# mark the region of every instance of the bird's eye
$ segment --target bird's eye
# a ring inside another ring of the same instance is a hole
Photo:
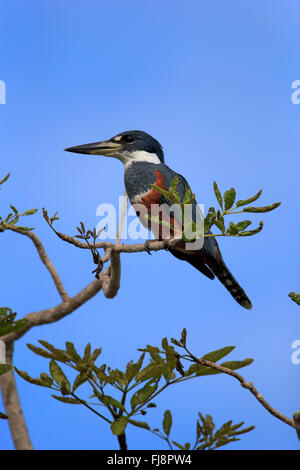
[[[127,135],[123,136],[122,140],[127,143],[133,143],[135,141],[135,137],[132,135]]]

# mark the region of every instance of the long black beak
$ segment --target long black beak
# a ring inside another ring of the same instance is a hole
[[[65,151],[82,154],[100,155],[109,156],[116,156],[123,147],[120,143],[109,141],[103,141],[77,146],[71,147],[64,149]]]

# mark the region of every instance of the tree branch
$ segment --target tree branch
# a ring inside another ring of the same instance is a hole
[[[120,259],[120,254],[112,250],[110,257],[110,265],[108,269],[103,273],[102,278],[102,287],[104,294],[106,298],[111,298],[115,297],[119,289],[120,285],[121,266]],[[108,275],[104,274],[108,271]]]
[[[242,387],[249,390],[268,412],[277,418],[294,428],[296,427],[294,420],[285,416],[274,408],[265,400],[261,394],[255,387],[252,382],[246,382],[245,378],[241,375],[235,371],[223,366],[207,360],[201,358],[197,358],[185,347],[186,350],[194,362],[217,370],[221,372],[231,376],[237,379],[240,383]]]
[[[95,243],[94,247],[97,249],[102,249],[106,250],[110,249],[116,252],[121,253],[132,253],[148,251],[158,251],[166,249],[165,241],[155,240],[149,240],[147,248],[146,249],[145,243],[135,244],[116,244],[109,242],[102,241]],[[64,241],[77,247],[83,249],[90,249],[90,246],[86,243],[82,242],[76,238],[69,235],[64,234],[53,229],[58,237]],[[168,239],[168,246],[174,246],[182,240],[180,239]]]
[[[119,435],[117,435],[117,436],[119,444],[120,450],[124,451],[128,450],[127,446],[126,435],[127,434],[123,433]]]
[[[69,300],[69,296],[65,290],[61,280],[54,266],[48,257],[46,252],[41,241],[37,235],[33,232],[29,230],[24,230],[16,227],[12,226],[7,227],[7,229],[18,233],[26,236],[30,238],[34,244],[38,252],[40,258],[42,262],[46,267],[50,274],[53,280],[57,290],[61,297],[63,301]]]
[[[0,381],[2,396],[6,414],[7,414],[11,433],[14,444],[16,450],[32,450],[33,448],[29,435],[20,402],[13,371],[11,370],[0,376]],[[12,365],[13,343],[9,343],[6,347],[6,363]]]
[[[27,331],[33,327],[54,322],[63,318],[77,309],[86,302],[93,297],[103,288],[104,294],[106,297],[111,298],[115,296],[118,290],[120,270],[117,260],[114,260],[111,266],[109,267],[101,274],[99,279],[95,279],[76,295],[68,300],[54,307],[36,312],[25,315],[23,318],[27,320],[27,326],[22,330],[8,334],[2,338],[4,341],[9,342],[17,339],[23,336]]]

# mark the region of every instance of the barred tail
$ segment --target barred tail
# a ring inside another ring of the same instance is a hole
[[[194,252],[190,253],[186,251],[175,249],[170,247],[169,250],[176,258],[186,261],[209,278],[212,279],[216,276],[237,302],[243,307],[250,310],[252,308],[252,304],[244,291],[233,276],[227,267],[218,248],[216,241],[212,247],[216,249],[214,251],[215,257],[208,253],[208,248],[206,251],[200,250],[196,253]]]
[[[238,283],[225,264],[222,259],[222,262],[218,266],[214,266],[213,272],[219,280],[229,292],[236,301],[243,307],[249,310],[252,309],[252,304],[250,300],[243,289]]]

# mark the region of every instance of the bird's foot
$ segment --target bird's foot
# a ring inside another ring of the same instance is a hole
[[[165,240],[163,240],[163,249],[167,251],[169,251],[169,240],[167,239]]]
[[[149,255],[153,255],[152,254],[150,250],[149,246],[151,242],[151,240],[147,240],[144,245],[145,250]]]

